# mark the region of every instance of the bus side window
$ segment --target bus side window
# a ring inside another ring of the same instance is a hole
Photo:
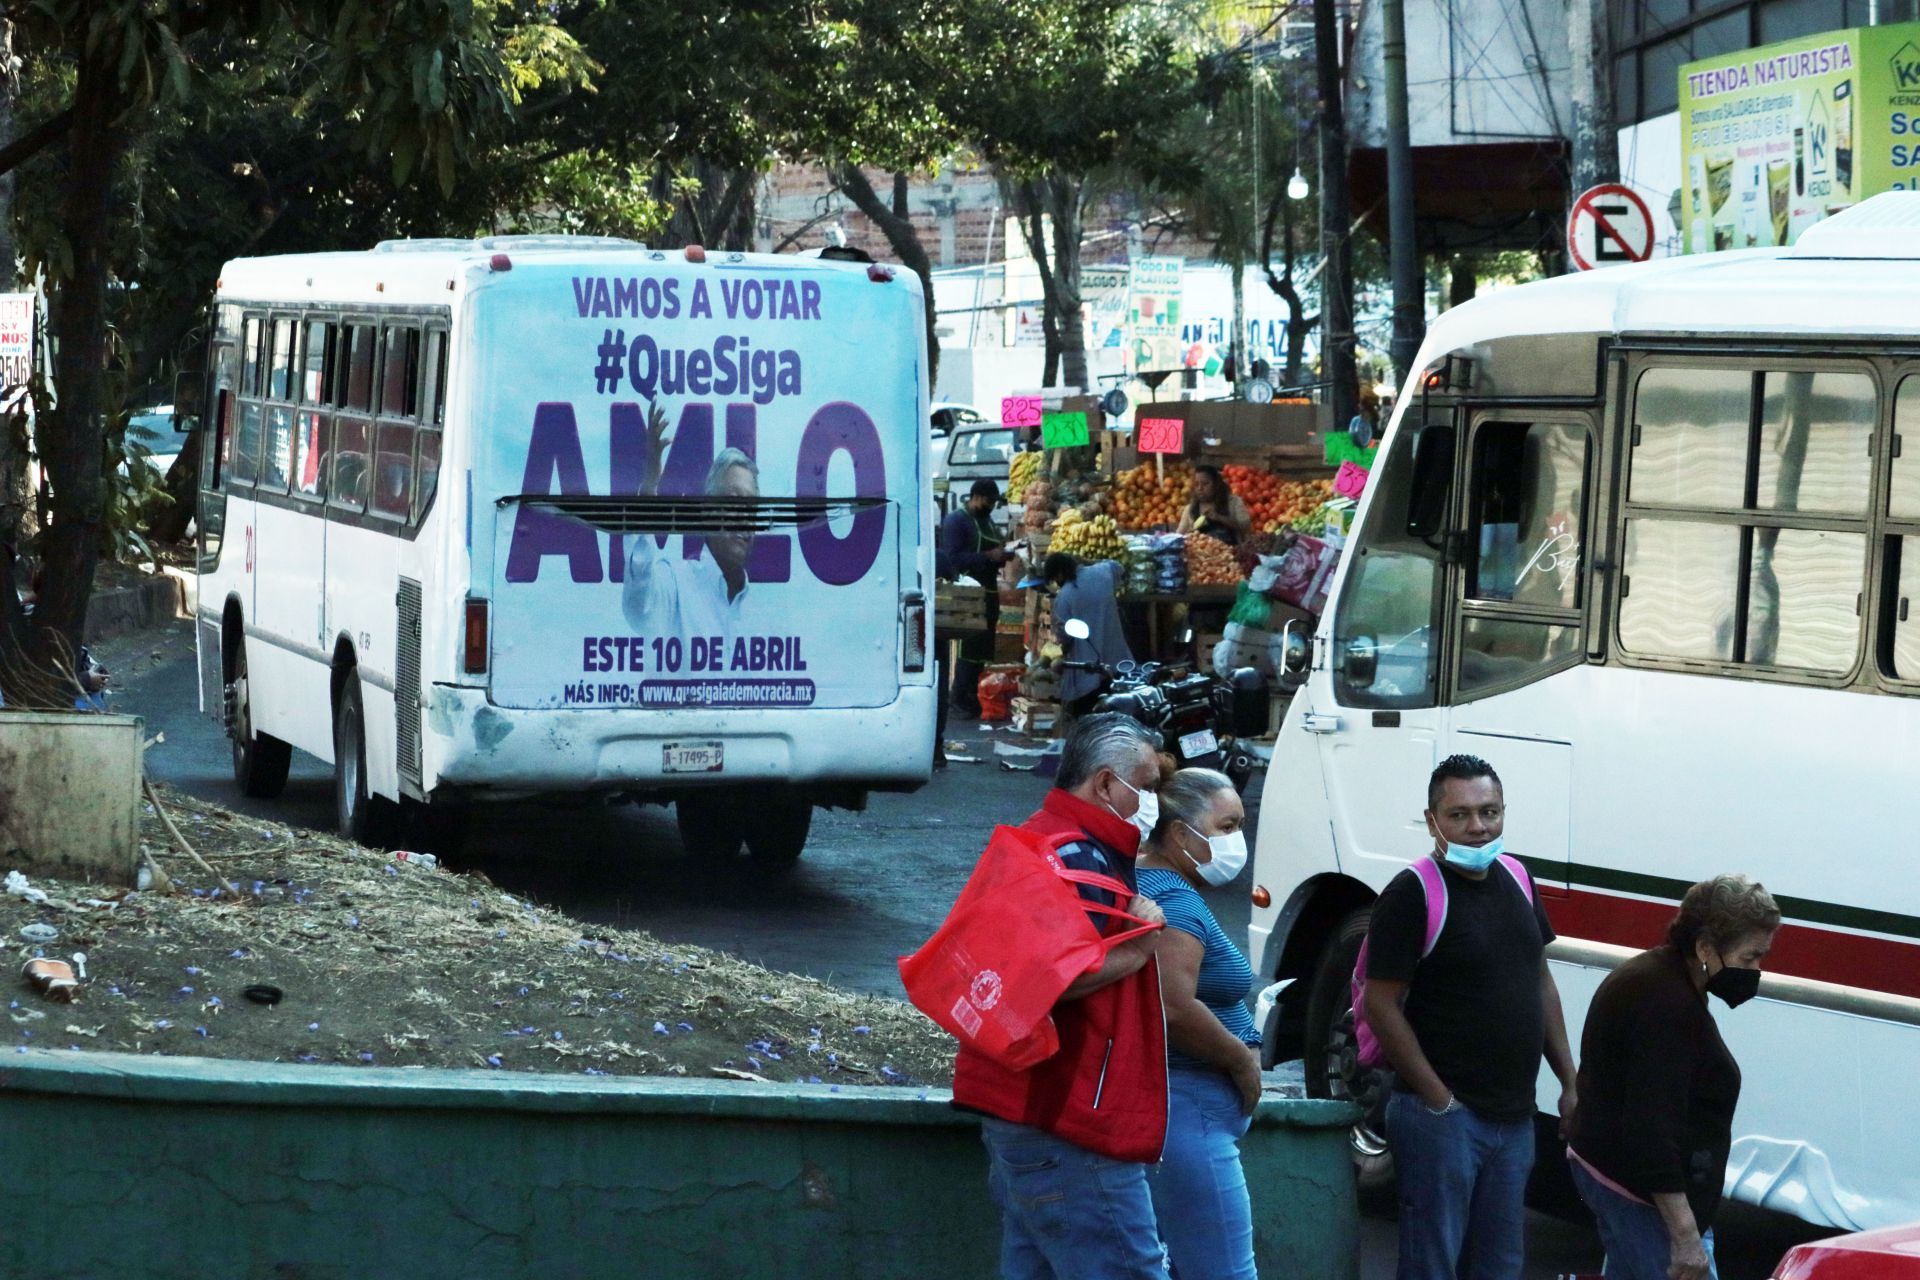
[[[1416,503],[1417,478],[1445,477],[1447,470],[1434,465],[1415,467],[1418,450],[1436,459],[1440,448],[1451,459],[1453,428],[1441,422],[1397,435],[1390,455],[1375,468],[1377,489],[1365,524],[1349,542],[1358,551],[1336,606],[1333,665],[1337,701],[1346,706],[1409,709],[1436,705],[1437,696],[1435,626],[1444,540],[1413,528],[1427,503]]]
[[[412,327],[388,326],[385,331],[385,351],[379,412],[384,416],[417,417],[417,400],[420,345],[418,330]]]
[[[347,357],[344,393],[335,400],[340,407],[361,412],[371,412],[373,405],[373,394],[376,330],[372,325],[358,324],[350,327],[351,344]]]
[[[372,500],[373,508],[381,514],[404,520],[411,515],[413,495],[413,457],[414,427],[411,423],[381,421],[377,428]]]
[[[1475,433],[1468,551],[1473,557],[1467,593],[1470,598],[1543,608],[1575,610],[1581,606],[1579,568],[1584,547],[1583,510],[1588,449],[1587,430],[1577,423],[1483,423]]]
[[[423,423],[438,427],[444,424],[447,376],[448,335],[445,330],[433,330],[428,335],[428,365],[432,388],[432,399],[430,405],[422,414]]]
[[[299,411],[296,420],[292,481],[294,494],[305,497],[323,500],[326,495],[327,430],[328,420],[322,413],[309,409]]]
[[[358,511],[365,508],[368,461],[368,442],[370,423],[364,419],[343,415],[335,419],[333,440],[331,499],[334,505]]]
[[[273,403],[266,407],[259,478],[259,486],[284,492],[288,487],[294,418],[292,410],[283,405],[292,398],[297,353],[295,347],[298,330],[292,318],[278,318],[273,321],[267,383],[268,397]]]
[[[420,522],[431,507],[436,493],[442,443],[442,432],[422,428],[417,435],[417,457],[415,493],[413,516],[415,523]]]

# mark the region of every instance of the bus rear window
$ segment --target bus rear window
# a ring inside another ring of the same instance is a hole
[[[418,461],[415,474],[415,494],[413,518],[417,522],[422,519],[432,504],[436,493],[442,443],[441,432],[423,429],[417,433],[417,449]]]

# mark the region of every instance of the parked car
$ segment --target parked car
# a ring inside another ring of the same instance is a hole
[[[166,404],[137,410],[130,416],[124,442],[130,450],[137,444],[148,452],[147,460],[163,477],[181,452],[181,436],[175,432],[174,405]]]
[[[948,436],[958,426],[988,422],[986,415],[974,405],[960,402],[947,402],[932,406],[929,415],[930,432],[935,439]]]
[[[1797,1245],[1787,1253],[1773,1273],[1774,1280],[1920,1280],[1920,1222],[1895,1227],[1872,1230]]]
[[[974,481],[981,478],[992,479],[1005,490],[1011,460],[1017,448],[1017,429],[993,423],[980,422],[959,424],[947,437],[934,439],[930,446],[933,452],[931,473],[935,499],[942,515],[964,500],[967,490]]]

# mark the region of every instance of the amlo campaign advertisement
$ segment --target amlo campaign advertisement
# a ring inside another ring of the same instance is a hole
[[[920,296],[910,275],[874,282],[863,269],[794,261],[788,264],[529,263],[475,299],[476,349],[496,355],[478,374],[473,508],[476,524],[492,516],[493,701],[513,707],[853,707],[891,704],[900,684],[900,588],[918,573],[924,372]]]

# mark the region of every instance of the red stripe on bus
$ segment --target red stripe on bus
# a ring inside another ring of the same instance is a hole
[[[1788,922],[1778,932],[1764,967],[1770,972],[1920,999],[1920,944],[1849,933]],[[1542,886],[1541,901],[1557,934],[1566,937],[1642,949],[1661,944],[1676,905],[1578,889],[1562,895]]]

